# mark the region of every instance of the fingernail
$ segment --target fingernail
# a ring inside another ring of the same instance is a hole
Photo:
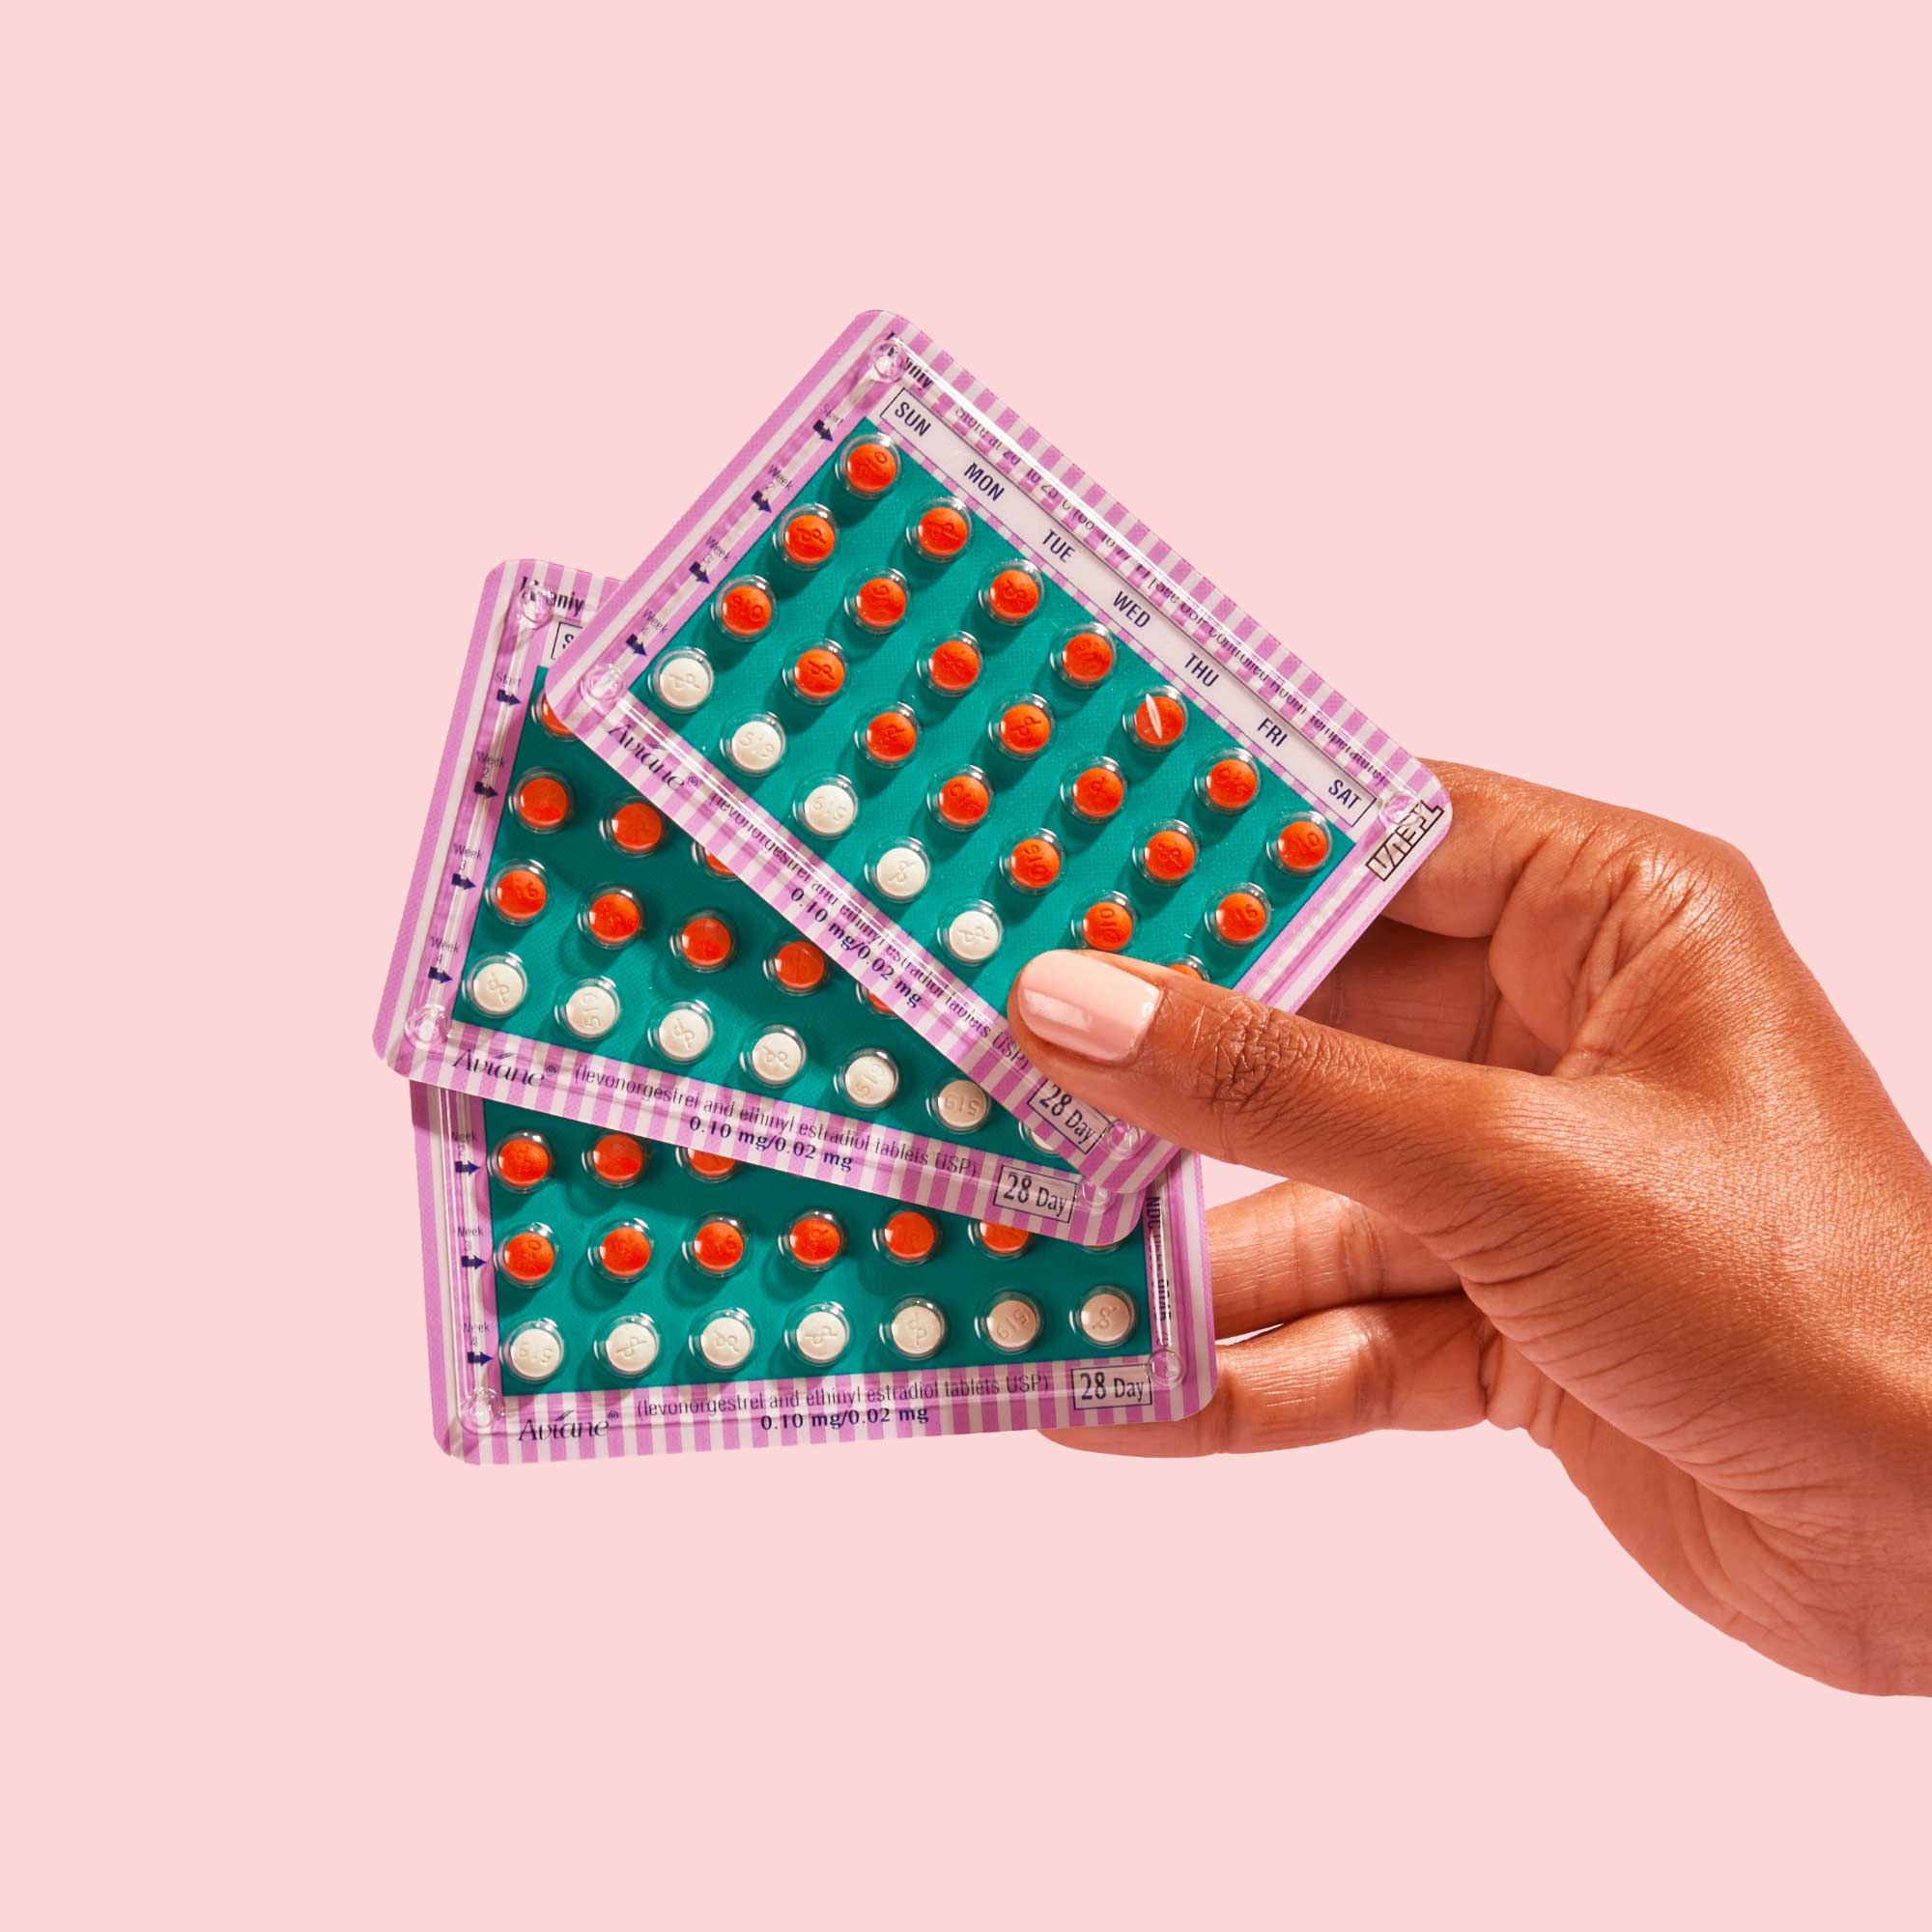
[[[1034,1032],[1048,1042],[1095,1061],[1120,1064],[1132,1056],[1146,1034],[1161,996],[1155,986],[1087,952],[1060,951],[1041,954],[1025,966],[1016,985],[1017,1015]]]

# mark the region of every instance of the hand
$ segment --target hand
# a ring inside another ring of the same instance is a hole
[[[1217,1332],[1225,1337],[1216,1398],[1193,1419],[1059,1436],[1081,1449],[1168,1456],[1295,1446],[1384,1428],[1445,1429],[1490,1420],[1549,1448],[1626,1549],[1687,1608],[1789,1667],[1853,1690],[1932,1691],[1932,1171],[1821,990],[1790,949],[1749,865],[1730,847],[1670,824],[1480,772],[1440,768],[1456,812],[1443,845],[1296,1018],[1156,966],[1087,952],[1050,952],[1027,964],[1009,1001],[1014,1034],[1041,1069],[1084,1099],[1209,1155],[1294,1178],[1209,1216]]]

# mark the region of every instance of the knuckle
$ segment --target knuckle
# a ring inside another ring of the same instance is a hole
[[[1293,1116],[1295,1094],[1320,1075],[1321,1059],[1328,1050],[1325,1033],[1243,1000],[1225,1012],[1190,1058],[1196,1073],[1197,1097],[1208,1104],[1217,1121],[1224,1145],[1231,1149],[1266,1140]]]

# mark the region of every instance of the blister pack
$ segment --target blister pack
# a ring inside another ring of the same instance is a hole
[[[378,1053],[411,1078],[795,1173],[834,1179],[908,1202],[1086,1241],[1114,1241],[1136,1222],[1140,1202],[1094,1188],[918,1034],[833,961],[849,956],[799,935],[789,923],[560,725],[545,693],[550,668],[612,584],[595,575],[531,559],[500,566],[486,582],[375,1031]]]
[[[808,1175],[764,1171],[711,1153],[461,1093],[412,1084],[435,1430],[448,1452],[470,1462],[497,1463],[1122,1423],[1188,1415],[1209,1399],[1215,1373],[1198,1163],[1191,1156],[1173,1167],[1122,1240],[1094,1247],[883,1199]]]
[[[550,701],[560,720],[1004,1106],[1104,1193],[1136,1194],[1176,1150],[1078,1101],[1026,1062],[1002,1016],[1008,989],[1024,959],[1051,947],[1082,946],[1157,960],[1293,1008],[1304,999],[1446,830],[1449,802],[1431,775],[902,317],[860,315],[651,555],[602,604],[551,673]]]

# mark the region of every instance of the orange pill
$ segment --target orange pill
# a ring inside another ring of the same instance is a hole
[[[978,1223],[976,1231],[980,1245],[991,1254],[1005,1258],[1016,1257],[1033,1244],[1034,1236],[1029,1231],[983,1220]]]
[[[696,847],[696,855],[700,862],[713,876],[726,878],[735,876],[728,865],[705,848]]]
[[[1314,817],[1302,817],[1289,820],[1277,833],[1274,847],[1275,857],[1284,869],[1297,873],[1312,872],[1320,868],[1329,856],[1331,841],[1325,823]]]
[[[1026,701],[1009,706],[999,719],[998,733],[1002,746],[1015,755],[1032,757],[1046,747],[1052,735],[1052,722],[1049,714],[1039,705]]]
[[[953,637],[934,645],[927,662],[927,675],[931,684],[940,691],[955,695],[970,689],[978,680],[981,667],[980,654],[972,642]]]
[[[1109,899],[1096,902],[1089,907],[1082,916],[1081,932],[1086,944],[1095,950],[1112,952],[1122,951],[1131,941],[1134,931],[1134,919],[1131,910],[1118,901]]]
[[[721,1180],[728,1178],[736,1172],[737,1162],[731,1157],[700,1151],[687,1151],[684,1157],[691,1172],[707,1180]]]
[[[498,874],[492,887],[493,901],[498,913],[506,919],[519,923],[526,923],[539,917],[547,902],[547,888],[541,874],[527,867],[511,867]]]
[[[549,831],[561,826],[568,817],[571,804],[569,789],[563,781],[547,775],[534,775],[526,779],[518,788],[514,801],[516,815],[532,830]]]
[[[836,696],[845,682],[845,666],[840,655],[822,647],[811,647],[801,653],[794,663],[792,680],[800,694],[810,698],[824,700]]]
[[[1073,790],[1075,806],[1082,814],[1093,819],[1110,818],[1120,808],[1125,796],[1124,782],[1119,774],[1103,766],[1096,766],[1082,772],[1075,781]]]
[[[872,630],[887,630],[899,623],[905,615],[909,604],[905,587],[891,576],[877,576],[864,581],[853,594],[854,614],[863,625]]]
[[[710,1273],[724,1273],[735,1267],[742,1260],[746,1249],[743,1233],[733,1223],[724,1220],[711,1220],[699,1225],[691,1237],[692,1257],[699,1267]]]
[[[951,558],[964,549],[970,537],[970,524],[965,514],[952,504],[935,504],[923,511],[918,521],[916,540],[920,549],[927,555],[936,558]]]
[[[1254,893],[1237,890],[1226,895],[1215,908],[1213,922],[1215,931],[1226,944],[1236,946],[1250,945],[1265,929],[1269,915],[1266,903]]]
[[[781,545],[784,554],[793,563],[808,569],[814,568],[831,556],[837,543],[837,530],[828,518],[811,510],[793,515],[783,526]]]
[[[1009,853],[1008,870],[1015,883],[1032,890],[1043,890],[1056,881],[1061,869],[1061,856],[1056,846],[1043,838],[1026,838],[1017,842]]]
[[[907,1209],[893,1213],[882,1227],[881,1237],[885,1251],[894,1259],[902,1263],[923,1263],[933,1253],[938,1241],[938,1229],[928,1216],[916,1210]]]
[[[880,440],[866,440],[854,444],[845,453],[842,467],[845,483],[858,495],[869,497],[883,495],[896,480],[899,467],[896,453],[890,443]]]
[[[974,774],[964,773],[948,778],[940,787],[936,807],[938,816],[947,824],[960,828],[976,825],[983,818],[990,806],[990,793],[985,783]]]
[[[872,757],[882,763],[895,765],[902,763],[911,756],[917,746],[918,728],[914,721],[901,711],[888,711],[875,715],[867,724],[865,734],[866,749]]]
[[[646,1156],[643,1145],[633,1136],[614,1132],[601,1135],[589,1151],[591,1169],[598,1179],[610,1185],[627,1185],[639,1179],[644,1168]]]
[[[703,968],[722,967],[731,959],[735,950],[735,935],[727,922],[715,914],[700,914],[687,921],[679,932],[679,950],[689,964]]]
[[[554,1249],[550,1237],[535,1230],[524,1230],[510,1236],[503,1243],[500,1253],[500,1265],[513,1281],[527,1286],[542,1282],[552,1271],[554,1264]]]
[[[1197,850],[1193,839],[1185,833],[1174,828],[1161,828],[1149,837],[1143,849],[1142,860],[1143,868],[1151,878],[1163,883],[1172,883],[1186,877],[1196,864]]]
[[[1199,980],[1205,980],[1206,975],[1199,963],[1191,958],[1184,958],[1169,962],[1169,970],[1180,976]]]
[[[1108,639],[1094,632],[1080,632],[1069,638],[1062,647],[1060,658],[1061,670],[1069,682],[1084,687],[1097,685],[1110,674],[1114,662],[1114,647]]]
[[[773,601],[768,591],[760,584],[750,581],[728,585],[719,600],[718,618],[722,629],[734,638],[747,639],[758,637],[771,625],[774,612]]]
[[[1232,811],[1242,810],[1254,800],[1259,790],[1259,776],[1255,767],[1244,760],[1233,757],[1216,760],[1205,776],[1204,788],[1208,801],[1220,810]]]
[[[814,944],[804,940],[793,940],[781,945],[771,957],[772,975],[781,985],[793,992],[810,992],[823,983],[827,971],[827,957]]]
[[[568,739],[574,735],[554,709],[546,693],[539,693],[534,702],[533,710],[539,724],[548,732],[554,737]]]
[[[642,800],[632,800],[618,807],[609,820],[610,841],[626,854],[640,855],[655,851],[665,836],[663,820],[656,809]]]
[[[587,909],[586,922],[591,935],[606,945],[622,945],[635,938],[642,923],[641,912],[635,898],[623,892],[608,892],[594,898]]]
[[[600,1238],[598,1252],[599,1263],[607,1273],[618,1279],[631,1280],[639,1276],[647,1269],[652,1254],[652,1246],[647,1233],[642,1228],[626,1224],[609,1230]]]
[[[512,1135],[499,1144],[496,1153],[496,1165],[498,1176],[508,1185],[523,1188],[534,1188],[549,1176],[553,1164],[549,1149],[542,1140],[530,1135]]]
[[[1039,604],[1041,592],[1039,582],[1031,572],[1017,567],[998,571],[987,584],[984,600],[989,611],[1004,622],[1018,623],[1032,616]]]
[[[827,1215],[810,1213],[795,1219],[787,1233],[786,1243],[793,1258],[807,1266],[822,1268],[838,1259],[843,1245],[843,1237],[838,1223]]]
[[[1130,728],[1141,743],[1154,749],[1164,749],[1179,739],[1186,727],[1186,711],[1180,700],[1169,693],[1156,691],[1148,693],[1135,703],[1130,714]]]

